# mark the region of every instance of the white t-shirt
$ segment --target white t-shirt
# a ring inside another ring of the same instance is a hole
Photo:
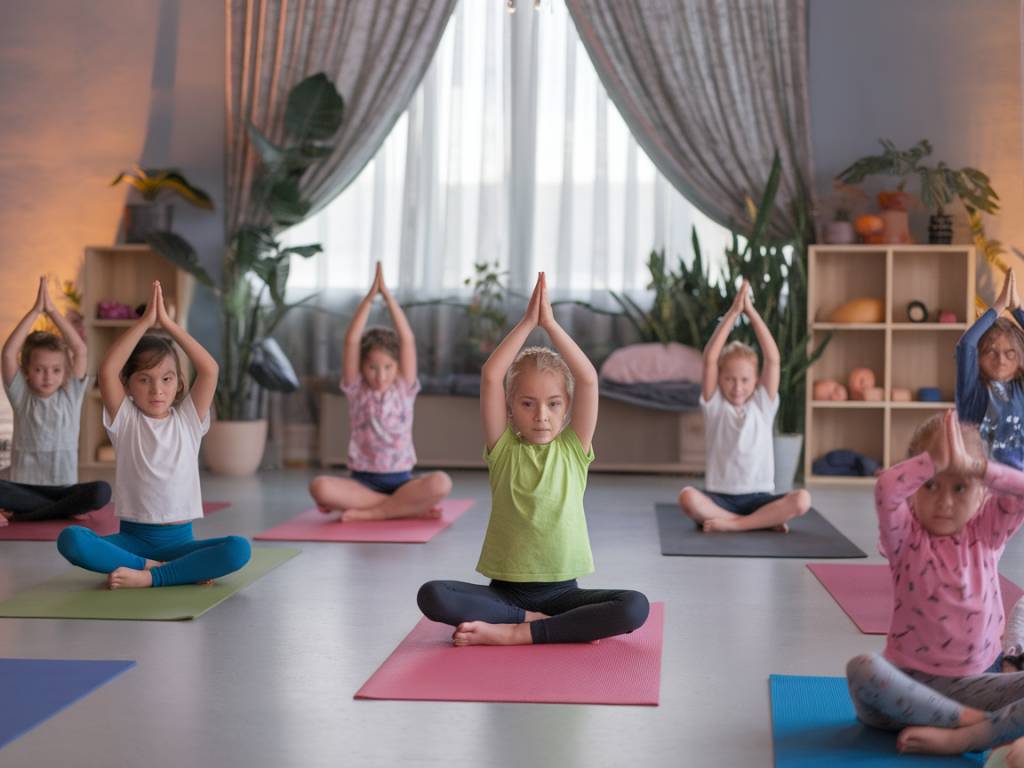
[[[14,415],[14,429],[9,480],[20,483],[51,486],[75,485],[78,479],[78,446],[81,406],[92,380],[89,376],[78,380],[71,375],[61,387],[47,398],[39,397],[32,392],[19,368],[6,390]]]
[[[111,424],[105,408],[102,420],[116,453],[115,481],[113,495],[117,517],[143,523],[168,523],[189,521],[203,516],[198,461],[200,442],[210,426],[209,414],[201,422],[190,394],[163,419],[155,419],[147,416],[126,396]]]
[[[706,467],[705,487],[708,491],[726,494],[769,493],[774,491],[773,421],[779,406],[779,397],[770,400],[764,386],[758,385],[752,397],[739,407],[728,402],[717,388],[710,400],[700,399],[705,422]]]

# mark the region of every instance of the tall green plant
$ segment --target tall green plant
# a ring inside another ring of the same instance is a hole
[[[252,187],[255,220],[243,223],[231,236],[224,262],[219,289],[199,264],[193,247],[175,233],[163,232],[151,236],[148,241],[153,248],[219,294],[222,311],[223,343],[220,380],[215,402],[219,419],[238,420],[259,417],[254,384],[280,391],[291,391],[299,385],[292,366],[270,335],[289,312],[309,299],[289,304],[285,299],[291,256],[307,258],[323,250],[319,243],[287,248],[275,237],[281,230],[306,218],[312,205],[300,192],[300,182],[306,171],[331,153],[333,148],[328,142],[341,126],[344,106],[342,97],[323,72],[304,79],[289,92],[283,121],[288,144],[277,145],[250,123],[247,132],[261,159],[261,170]]]

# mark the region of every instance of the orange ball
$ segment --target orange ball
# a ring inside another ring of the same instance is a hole
[[[871,214],[865,214],[857,218],[854,223],[854,230],[864,238],[879,234],[884,230],[884,223],[881,217]]]

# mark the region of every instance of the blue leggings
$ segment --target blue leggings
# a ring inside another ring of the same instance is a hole
[[[57,542],[59,552],[72,564],[99,573],[110,573],[119,567],[143,570],[147,559],[163,563],[151,570],[153,587],[196,583],[220,577],[238,570],[248,562],[251,554],[250,543],[242,537],[232,536],[202,540],[194,540],[191,522],[167,525],[148,524],[121,520],[119,533],[103,537],[82,526],[71,526],[62,530]]]

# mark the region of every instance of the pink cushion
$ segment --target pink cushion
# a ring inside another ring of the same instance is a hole
[[[701,381],[703,372],[702,351],[674,342],[665,345],[657,343],[636,344],[620,348],[611,354],[601,366],[601,377],[622,383],[647,383],[674,380],[682,380]]]

